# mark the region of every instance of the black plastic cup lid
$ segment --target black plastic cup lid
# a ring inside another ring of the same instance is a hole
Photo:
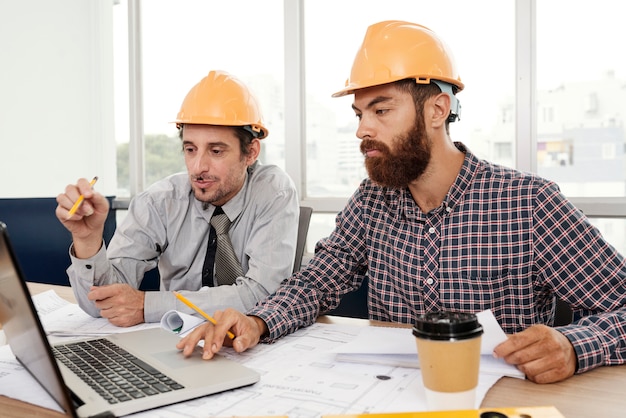
[[[413,335],[419,338],[435,340],[460,340],[473,338],[479,336],[483,333],[483,329],[475,314],[442,311],[432,312],[417,317],[413,330]]]

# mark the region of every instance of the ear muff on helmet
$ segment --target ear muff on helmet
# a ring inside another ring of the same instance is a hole
[[[188,93],[184,99],[175,121],[176,125],[185,124],[202,124],[226,126],[242,126],[252,133],[255,138],[264,139],[268,134],[267,128],[263,125],[261,112],[257,100],[248,88],[237,78],[224,71],[211,71],[208,75],[198,82]]]
[[[450,98],[450,113],[448,117],[448,122],[454,122],[460,120],[461,110],[461,105],[453,90],[452,85],[438,80],[431,80],[431,82],[437,85],[443,93],[447,93]]]

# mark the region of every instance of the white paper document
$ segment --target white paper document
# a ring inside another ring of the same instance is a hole
[[[291,417],[317,418],[329,414],[353,414],[414,411],[426,411],[427,407],[420,369],[389,365],[348,363],[336,361],[336,348],[348,343],[370,327],[360,326],[316,323],[284,337],[272,344],[260,344],[243,353],[237,353],[231,348],[222,349],[221,354],[256,370],[261,374],[261,380],[254,385],[142,413],[132,415],[133,418],[164,418],[206,416],[216,417],[284,415]],[[499,380],[500,376],[480,374],[477,392],[476,408],[480,405],[488,390]]]
[[[350,342],[339,347],[335,350],[337,354],[337,360],[342,361],[369,364],[378,364],[395,365],[401,367],[420,368],[415,339],[410,328],[386,327],[368,327]],[[492,354],[495,346],[508,339],[490,310],[486,310],[477,314],[478,321],[482,326],[484,331],[481,341],[481,355],[480,372],[494,375],[524,378],[524,374],[514,366],[507,364],[504,360],[494,358]]]
[[[71,303],[62,298],[53,290],[48,291],[37,294],[32,297],[33,303],[38,313],[44,329],[50,341],[53,342],[63,339],[93,337],[132,331],[140,329],[158,327],[158,323],[145,323],[130,327],[118,327],[112,324],[106,318],[95,318],[86,313],[76,304]]]
[[[284,337],[272,344],[260,344],[243,353],[237,353],[231,348],[225,346],[219,354],[259,371],[261,380],[253,385],[132,415],[135,418],[165,418],[203,416],[227,417],[234,416],[282,415],[316,418],[329,414],[353,414],[416,411],[425,411],[427,407],[420,369],[389,363],[356,363],[337,361],[337,353],[345,352],[358,340],[374,338],[381,343],[386,339],[407,340],[413,354],[416,350],[410,329],[393,329],[354,325],[344,325],[316,323]],[[63,301],[53,292],[37,295],[36,305],[39,312],[45,312],[46,328],[84,333],[108,331],[119,332],[124,330],[101,322],[101,318],[91,318],[76,305]],[[8,367],[0,371],[0,394],[49,408],[58,409],[52,399],[19,364],[7,346],[0,353],[0,364]],[[503,375],[484,373],[481,368],[475,408],[478,408],[488,391]],[[392,346],[404,346],[396,341]],[[147,326],[162,326],[158,323]],[[364,354],[381,354],[372,352]]]

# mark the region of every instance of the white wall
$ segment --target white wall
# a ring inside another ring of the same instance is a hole
[[[36,197],[55,196],[63,190],[66,184],[75,182],[77,178],[99,176],[98,190],[106,194],[114,194],[116,183],[113,92],[112,0],[0,0],[0,197]]]

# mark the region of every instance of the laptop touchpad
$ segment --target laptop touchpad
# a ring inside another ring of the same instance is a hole
[[[165,365],[170,368],[174,368],[195,367],[198,361],[204,361],[201,357],[201,353],[195,350],[191,357],[184,357],[181,351],[175,350],[169,350],[161,352],[151,354],[154,358],[161,362]]]

